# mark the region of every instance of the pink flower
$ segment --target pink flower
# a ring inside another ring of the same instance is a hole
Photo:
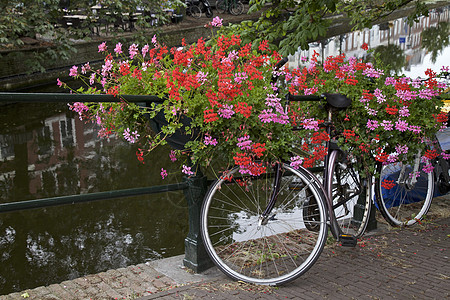
[[[199,71],[196,76],[197,79],[200,84],[204,84],[206,82],[208,74],[208,72],[206,73],[201,72],[203,71]]]
[[[62,81],[61,82],[59,78],[57,78],[57,84],[59,87],[63,86],[64,83]]]
[[[124,139],[133,144],[134,143],[136,142],[140,135],[137,132],[137,131],[132,132],[131,133],[129,128],[125,129],[125,130],[123,134],[124,138]]]
[[[219,116],[225,119],[229,119],[236,113],[231,109],[233,109],[233,105],[229,105],[225,104],[218,111]]]
[[[88,62],[82,66],[81,71],[82,74],[86,74],[88,70],[89,71],[91,70],[90,63]]]
[[[92,85],[93,85],[95,81],[95,73],[92,73],[90,76],[89,82],[91,86]]]
[[[397,120],[399,121],[395,122],[395,129],[400,130],[398,131],[403,132],[407,130],[408,128],[408,124],[407,122],[402,120]]]
[[[385,73],[381,70],[379,69],[369,68],[368,68],[363,71],[363,74],[369,77],[378,78]]]
[[[157,41],[156,35],[153,36],[151,41],[154,46],[156,47],[158,42]]]
[[[165,179],[168,175],[167,171],[163,168],[161,168],[161,174],[160,172],[162,179]]]
[[[366,126],[367,126],[368,129],[373,131],[374,130],[379,127],[378,121],[374,120],[371,120],[369,119]]]
[[[407,154],[408,152],[408,146],[406,145],[397,145],[395,148],[395,149],[398,154],[403,154],[401,153]]]
[[[317,131],[319,130],[319,125],[318,121],[317,121],[313,119],[305,119],[302,123],[303,127],[306,129]]]
[[[250,140],[250,136],[248,135],[244,135],[246,136],[240,137],[239,136],[238,141],[237,146],[242,150],[251,150],[252,147],[251,146],[253,142]]]
[[[381,90],[377,88],[376,90],[375,88],[374,95],[377,99],[378,104],[379,103],[382,103],[386,101],[386,96],[383,95]]]
[[[272,119],[277,116],[274,112],[273,114],[273,109],[264,109],[258,117],[259,117],[261,122],[264,123],[268,123],[274,120]]]
[[[121,54],[123,53],[122,49],[122,45],[120,42],[116,44],[114,51],[116,54]]]
[[[170,158],[172,162],[175,162],[177,160],[176,156],[176,152],[173,150],[172,149],[169,155]]]
[[[186,174],[187,175],[192,175],[195,173],[191,171],[191,167],[185,166],[187,165],[184,165],[182,166],[183,170],[182,168],[182,173]]]
[[[139,53],[138,46],[136,44],[132,44],[129,48],[130,59],[133,59],[135,55],[137,55]]]
[[[223,25],[222,21],[224,20],[222,19],[218,16],[217,16],[214,18],[213,19],[211,23],[211,26],[216,27],[222,27]]]
[[[407,107],[401,107],[399,111],[399,115],[402,117],[408,117],[410,115],[409,110]]]
[[[142,49],[142,56],[145,57],[149,50],[149,46],[147,43]]]
[[[217,144],[218,143],[216,139],[211,137],[212,136],[206,135],[204,140],[204,144],[207,145],[209,145],[216,146]]]
[[[101,43],[98,47],[98,52],[101,53],[99,52],[103,52],[107,51],[107,49],[106,42]]]
[[[428,174],[429,173],[430,173],[434,170],[434,166],[430,163],[428,164],[423,167],[423,171]]]
[[[299,168],[301,165],[303,161],[301,157],[299,156],[295,156],[290,158],[291,161],[290,166],[295,169],[299,169]]]
[[[76,77],[78,74],[78,67],[74,65],[70,70],[69,75],[69,76],[74,77]]]
[[[392,122],[387,120],[383,120],[381,124],[384,128],[386,131],[390,131],[393,130],[393,126]]]
[[[410,125],[408,129],[415,134],[419,134],[421,131],[421,127],[416,125]]]

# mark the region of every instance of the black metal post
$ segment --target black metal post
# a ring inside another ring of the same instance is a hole
[[[183,261],[183,265],[198,273],[202,272],[214,265],[210,259],[205,249],[200,233],[200,216],[202,203],[207,191],[207,178],[198,170],[196,175],[184,178],[188,184],[188,188],[184,190],[184,193],[188,204],[189,216],[189,231],[188,235],[185,239],[185,257]]]

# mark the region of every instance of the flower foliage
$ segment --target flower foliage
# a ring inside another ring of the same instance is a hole
[[[290,85],[290,92],[294,94],[308,94],[339,93],[345,95],[352,100],[351,106],[343,110],[337,110],[333,112],[333,130],[331,136],[343,150],[347,151],[360,161],[360,168],[366,170],[369,174],[373,174],[376,162],[387,163],[411,161],[412,157],[420,150],[423,155],[426,148],[438,130],[445,126],[447,121],[447,115],[441,112],[442,102],[438,97],[447,85],[438,81],[438,74],[431,70],[427,70],[425,79],[412,79],[405,76],[391,76],[371,63],[367,63],[352,57],[346,58],[344,54],[333,57],[328,57],[323,64],[318,64],[318,53],[314,54],[308,65],[292,72],[293,78]],[[310,103],[306,108],[303,104],[295,110],[295,116],[305,123],[307,119],[310,125],[314,121],[324,119],[322,104]],[[362,48],[367,50],[366,44]]]
[[[290,70],[285,66],[279,69],[274,66],[282,59],[277,52],[270,51],[266,40],[260,43],[258,49],[252,49],[251,44],[243,44],[238,35],[219,35],[207,43],[201,38],[195,44],[169,49],[153,38],[152,44],[141,47],[134,44],[126,48],[120,43],[113,47],[102,42],[98,51],[106,53],[103,65],[95,70],[88,64],[80,67],[74,66],[70,71],[71,76],[84,80],[87,86],[76,92],[92,94],[104,93],[114,95],[119,101],[115,103],[74,103],[70,107],[79,113],[81,118],[92,120],[101,126],[100,135],[117,134],[138,147],[137,156],[143,163],[144,155],[159,145],[167,143],[174,134],[182,133],[190,139],[182,148],[170,152],[172,162],[186,153],[194,163],[209,165],[213,158],[221,160],[223,166],[238,165],[241,173],[257,175],[265,172],[269,162],[280,160],[289,161],[293,167],[304,166],[309,167],[324,159],[327,152],[323,142],[334,140],[345,150],[349,150],[369,167],[376,161],[384,162],[406,159],[410,153],[422,147],[421,141],[432,136],[446,120],[439,112],[440,102],[436,97],[444,87],[435,80],[436,74],[428,73],[430,79],[423,81],[400,77],[389,77],[371,64],[341,55],[327,58],[322,66],[315,55],[306,67]],[[335,126],[331,136],[324,131],[325,110],[316,103],[296,102],[286,106],[285,96],[288,92],[295,94],[341,93],[354,100],[350,108],[335,112]],[[127,102],[126,95],[155,95],[161,100],[157,103],[139,105]],[[162,115],[165,120],[156,132],[150,128],[149,121]],[[183,164],[182,173],[192,175],[194,170]],[[213,19],[213,25],[220,26],[220,19]],[[292,131],[293,126],[300,127],[301,131]],[[166,170],[161,170],[161,177],[167,176]]]

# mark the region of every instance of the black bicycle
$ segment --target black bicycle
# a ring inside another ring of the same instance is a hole
[[[239,15],[243,13],[244,9],[244,5],[241,1],[237,0],[218,0],[216,4],[216,8],[218,12],[222,14],[227,12],[234,15]]]
[[[278,285],[291,281],[302,275],[316,262],[326,244],[328,229],[345,246],[356,246],[356,238],[363,233],[367,225],[371,204],[371,179],[364,180],[353,167],[357,162],[344,152],[331,140],[325,143],[328,150],[323,166],[312,171],[302,167],[294,168],[285,163],[275,162],[266,166],[267,172],[259,176],[240,174],[238,167],[226,171],[211,186],[204,200],[201,215],[201,233],[207,252],[218,268],[233,279],[257,284]],[[297,96],[287,95],[287,101],[323,101],[328,114],[328,120],[324,123],[328,134],[332,134],[333,123],[332,118],[333,112],[339,109],[344,109],[351,104],[351,100],[341,94],[329,94],[320,96]]]
[[[187,0],[186,3],[187,7],[186,8],[186,14],[195,18],[200,18],[202,15],[202,13],[205,13],[206,17],[210,18],[213,17],[213,12],[210,4],[208,0]]]

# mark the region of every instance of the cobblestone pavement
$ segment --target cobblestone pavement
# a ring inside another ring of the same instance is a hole
[[[0,296],[0,300],[39,299],[69,300],[82,299],[108,300],[113,299],[138,299],[142,300],[161,299],[323,299],[450,299],[450,267],[449,263],[450,233],[449,197],[445,196],[440,202],[433,200],[434,206],[431,211],[446,211],[437,218],[432,216],[429,220],[408,229],[393,229],[379,222],[379,229],[360,240],[356,248],[345,248],[332,243],[326,248],[315,265],[305,274],[290,284],[279,287],[256,286],[229,280],[214,267],[203,274],[194,274],[181,267],[183,256],[176,257],[87,276],[44,287],[40,287],[7,295]]]

